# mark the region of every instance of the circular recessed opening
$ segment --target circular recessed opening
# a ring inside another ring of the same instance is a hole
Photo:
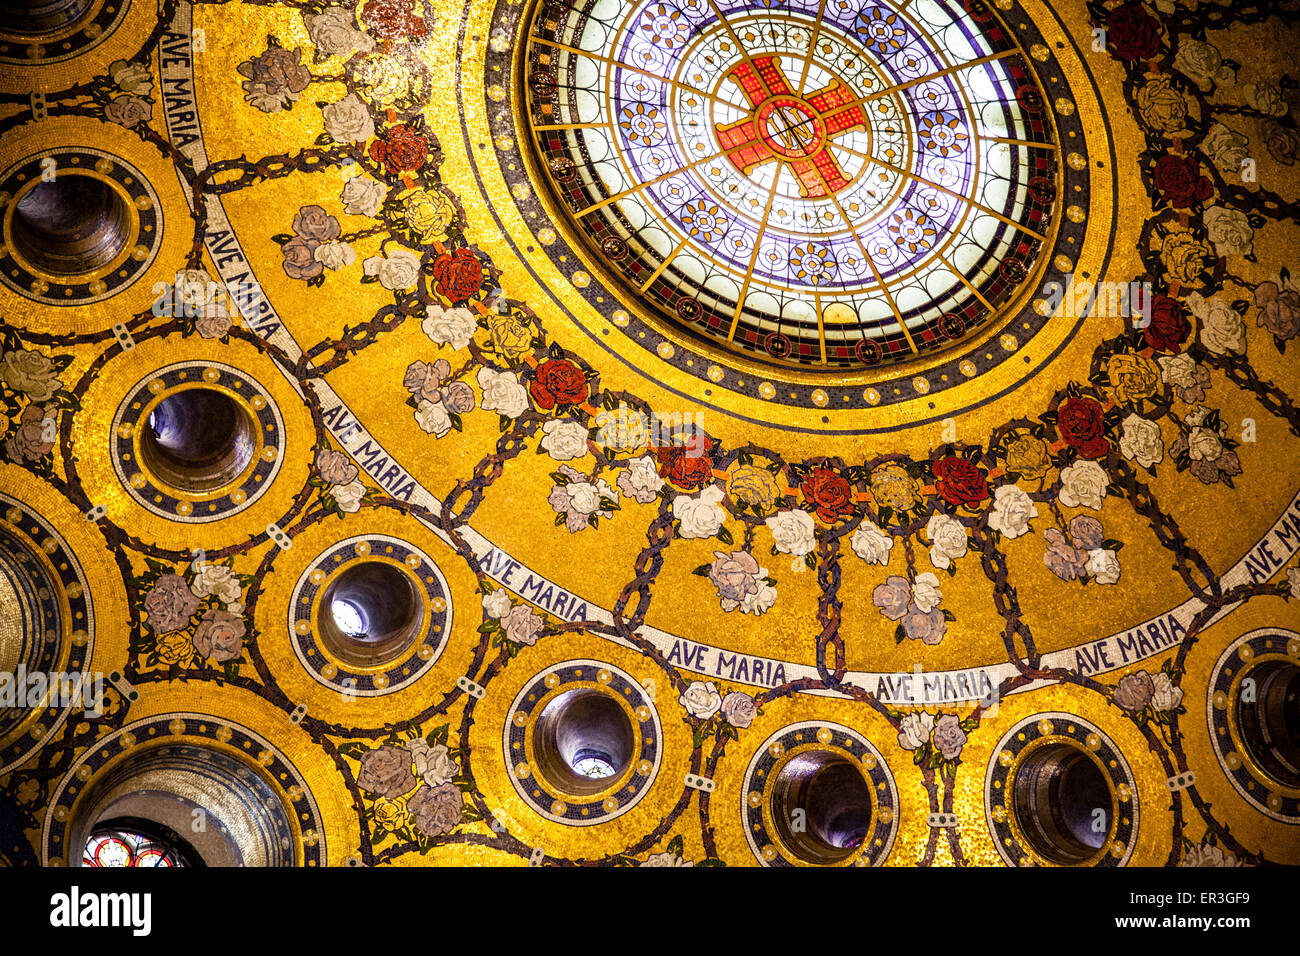
[[[200,744],[176,743],[142,748],[129,754],[126,759],[101,771],[78,798],[67,836],[67,847],[79,849],[70,865],[118,865],[125,855],[128,865],[239,866],[294,866],[293,817],[283,801],[254,767],[221,750]],[[133,836],[174,853],[171,865],[151,856],[152,862],[129,863]],[[99,837],[126,834],[122,845],[98,846]],[[92,858],[97,848],[103,860],[98,864]]]
[[[772,816],[780,840],[800,859],[813,864],[832,864],[846,859],[855,852],[869,833],[871,820],[871,801],[870,788],[859,766],[842,754],[834,751],[812,750],[795,755],[777,773],[772,792]]]
[[[37,718],[44,707],[80,699],[66,697],[71,692],[68,680],[50,672],[56,667],[60,648],[64,646],[65,624],[60,599],[63,589],[49,559],[34,541],[16,530],[0,527],[0,635],[0,674],[16,683],[8,705],[0,704],[0,740],[12,742],[17,729]],[[40,691],[19,677],[24,670],[29,677],[40,674]],[[84,691],[89,694],[92,688],[87,684]]]
[[[368,560],[350,564],[329,585],[321,598],[318,629],[326,649],[338,659],[358,667],[378,666],[390,662],[405,653],[418,637],[424,614],[423,600],[412,578],[395,565],[384,561]]]
[[[558,791],[579,796],[603,791],[627,769],[633,757],[636,744],[635,728],[625,708],[610,695],[591,689],[576,689],[559,694],[544,709],[534,729],[534,753],[541,773]]]
[[[199,387],[177,392],[164,398],[154,407],[141,434],[140,449],[141,462],[165,484],[186,492],[201,493],[228,485],[242,474],[252,461],[256,448],[257,424],[251,415],[226,393],[214,389]]]
[[[1083,749],[1066,742],[1042,746],[1024,758],[1011,786],[1015,818],[1026,841],[1037,854],[1052,863],[1064,866],[1082,864],[1095,857],[1108,838],[1117,809],[1105,774],[1095,759]]]
[[[1286,660],[1268,660],[1255,665],[1244,675],[1237,711],[1239,736],[1243,747],[1265,775],[1284,787],[1300,790],[1300,666]],[[1247,693],[1246,679],[1253,681],[1253,693]]]
[[[41,271],[63,278],[91,275],[102,270],[118,257],[130,239],[132,212],[128,200],[104,180],[76,173],[62,173],[52,180],[39,182],[17,200],[9,224],[9,243],[14,252]]]
[[[125,817],[104,821],[94,827],[86,843],[81,865],[91,867],[203,867],[203,861],[191,845],[171,828],[142,819]]]
[[[92,7],[92,0],[12,0],[0,4],[0,32],[31,37],[41,37],[61,33],[84,16]]]

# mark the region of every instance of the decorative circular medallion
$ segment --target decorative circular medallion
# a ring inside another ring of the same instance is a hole
[[[644,797],[658,771],[662,755],[659,715],[643,687],[630,675],[611,664],[592,660],[575,660],[558,663],[528,682],[512,703],[502,739],[506,761],[515,790],[537,812],[548,820],[577,827],[606,822],[627,812]]]
[[[0,771],[20,763],[61,727],[71,709],[98,710],[97,687],[84,669],[93,653],[94,616],[87,580],[79,561],[62,536],[32,508],[8,495],[0,494],[0,636],[0,671],[11,684],[13,706],[0,703]]]
[[[1265,628],[1246,633],[1228,646],[1216,663],[1210,678],[1207,711],[1211,742],[1220,765],[1240,795],[1268,817],[1288,823],[1300,823],[1300,634],[1283,629]]]
[[[5,22],[0,25],[0,62],[13,64],[42,65],[68,60],[81,55],[110,37],[121,24],[130,5],[128,0],[56,0],[53,2],[24,4],[21,15],[5,17]]]
[[[535,167],[549,183],[564,227],[597,265],[617,261],[605,277],[624,297],[708,342],[782,364],[861,368],[937,350],[1012,306],[1056,232],[1057,136],[1040,87],[1013,33],[991,15],[978,18],[960,3],[731,3],[643,0],[614,9],[589,1],[571,6],[541,0],[526,23],[525,93]]]
[[[88,147],[50,149],[27,157],[0,174],[0,212],[3,216],[0,251],[0,281],[23,296],[39,302],[61,305],[85,305],[105,300],[131,285],[152,264],[161,243],[163,222],[157,194],[136,168],[114,155]]]
[[[117,475],[132,497],[151,512],[173,520],[196,523],[216,520],[245,509],[264,492],[280,469],[284,448],[284,426],[279,411],[268,392],[242,371],[219,363],[190,361],[168,366],[137,383],[119,407],[112,422],[113,461]]]
[[[438,660],[451,633],[452,609],[449,586],[434,561],[420,549],[396,537],[374,534],[346,538],[318,556],[300,576],[293,593],[289,625],[294,652],[305,669],[319,682],[339,692],[360,697],[375,697],[396,692],[416,682]]]
[[[846,726],[820,721],[807,721],[789,725],[770,736],[752,758],[744,776],[741,811],[750,848],[762,865],[780,867],[807,865],[878,866],[888,857],[898,829],[898,796],[895,782],[879,752],[864,736]],[[843,799],[859,791],[858,800]]]
[[[1115,743],[1095,725],[1072,714],[1051,711],[1026,717],[1011,728],[998,743],[989,764],[985,784],[986,817],[1000,855],[1009,865],[1062,865],[1109,867],[1124,866],[1135,848],[1138,824],[1138,799],[1133,774]]]
[[[293,811],[285,818],[261,812],[259,818],[276,828],[273,851],[294,856],[294,843],[300,843],[302,856],[294,865],[324,866],[326,862],[325,829],[318,805],[305,778],[279,748],[261,735],[237,723],[215,716],[189,712],[169,712],[135,721],[103,737],[76,760],[51,793],[42,840],[42,865],[67,865],[70,852],[80,861],[85,844],[69,847],[67,842],[94,821],[81,820],[85,794],[94,794],[98,780],[128,760],[139,760],[141,753],[165,748],[191,764],[202,765],[204,752],[217,751],[222,762],[208,764],[215,778],[239,790],[241,779],[256,779],[259,789],[265,789],[267,777],[275,783],[266,796],[274,796]],[[234,774],[222,770],[227,765],[238,767]]]

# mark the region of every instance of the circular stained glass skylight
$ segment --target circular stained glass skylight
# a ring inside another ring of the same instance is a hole
[[[727,3],[722,0],[595,0],[569,5],[544,0],[533,10],[525,59],[526,95],[538,167],[548,174],[568,228],[637,312],[652,312],[701,338],[775,362],[843,368],[901,361],[963,338],[1015,298],[1049,234],[1056,191],[1056,148],[1045,101],[1017,45],[984,4],[917,0],[803,0]]]

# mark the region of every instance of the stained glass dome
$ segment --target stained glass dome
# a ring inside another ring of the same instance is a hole
[[[527,101],[534,143],[568,227],[628,300],[707,340],[772,360],[846,368],[902,360],[962,338],[1013,299],[1049,236],[1055,195],[1056,147],[1043,96],[1014,39],[976,5],[920,0],[893,5],[822,0],[720,4],[714,0],[620,4],[596,0],[573,7],[544,2],[535,9],[527,49]]]

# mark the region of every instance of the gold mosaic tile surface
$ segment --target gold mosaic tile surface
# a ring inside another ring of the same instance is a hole
[[[295,865],[1214,865],[1300,862],[1296,697],[1300,692],[1300,450],[1297,118],[1296,7],[1174,3],[773,3],[587,4],[412,0],[125,4],[95,0],[64,30],[0,27],[0,448],[0,677],[44,669],[100,675],[102,715],[84,700],[0,698],[0,860],[12,865],[72,863],[111,783],[150,754],[220,753],[241,785],[266,787]],[[734,249],[682,219],[662,181],[705,190]],[[684,155],[731,123],[765,158],[747,167],[734,148]],[[620,112],[638,80],[667,133]],[[890,198],[871,214],[832,213],[878,181]],[[804,95],[808,75],[853,102]],[[787,228],[777,209],[833,223]],[[717,63],[707,82],[674,63]]]

